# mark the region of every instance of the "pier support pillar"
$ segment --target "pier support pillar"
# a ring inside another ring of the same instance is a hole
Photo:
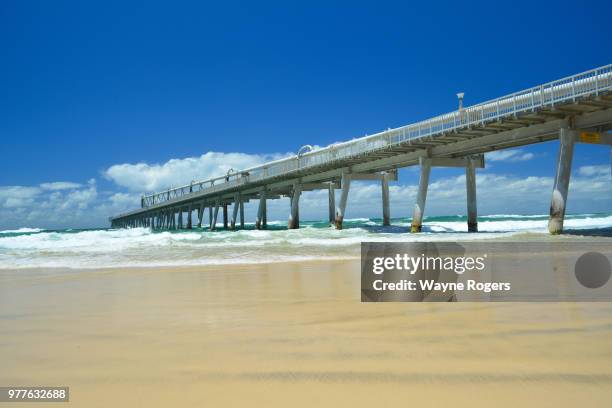
[[[188,208],[187,223],[187,229],[192,229],[192,215],[193,209],[190,205]]]
[[[263,229],[267,229],[267,193],[263,201],[263,205],[262,222],[262,227]]]
[[[183,229],[183,212],[182,208],[179,208],[178,211],[178,229]]]
[[[227,204],[223,204],[223,227],[224,229],[228,229],[228,208]]]
[[[198,208],[198,222],[197,227],[200,228],[201,228],[204,214],[204,203],[200,203],[199,207]]]
[[[342,186],[340,201],[339,205],[336,210],[335,225],[336,229],[341,230],[342,228],[347,202],[349,189],[350,189],[351,178],[351,174],[347,173],[343,173],[341,182]]]
[[[328,190],[328,198],[329,216],[329,220],[330,224],[334,224],[335,220],[335,184],[332,182],[333,183],[329,183]]]
[[[217,201],[214,206],[214,212],[213,216],[211,220],[210,229],[212,231],[216,230],[216,226],[218,215],[220,205],[221,204]]]
[[[302,187],[300,183],[295,183],[293,187],[292,195],[290,201],[291,210],[288,223],[288,229],[299,229],[299,200],[301,193]]]
[[[411,232],[415,233],[417,232],[421,232],[422,228],[422,222],[426,200],[430,173],[431,169],[431,159],[421,157],[419,161],[420,167],[420,172],[419,187],[416,201],[413,212],[413,216],[411,228]]]
[[[560,128],[559,143],[559,149],[556,175],[553,189],[548,227],[550,234],[559,234],[562,232],[567,200],[570,177],[574,146],[574,137],[571,132],[567,127]]]
[[[389,175],[387,172],[383,172],[381,178],[382,197],[383,215],[383,226],[390,226],[390,214],[389,193],[389,185],[388,183],[389,179]]]
[[[235,230],[236,222],[238,214],[238,210],[240,206],[240,197],[239,193],[235,193],[234,196],[234,200],[232,216],[230,225],[232,230]]]
[[[266,193],[263,189],[260,193],[260,199],[256,221],[256,229],[263,229],[267,228],[267,220],[266,197]]]
[[[213,207],[211,204],[209,207],[209,222],[210,226],[209,229],[212,230],[213,230],[212,226],[213,218]]]
[[[240,197],[239,207],[240,215],[240,228],[243,229],[244,229],[244,222],[245,224],[244,215],[244,203],[242,199],[242,197]]]
[[[467,214],[468,232],[478,232],[477,215],[476,181],[476,165],[474,160],[471,156],[467,158],[466,175],[467,208]]]

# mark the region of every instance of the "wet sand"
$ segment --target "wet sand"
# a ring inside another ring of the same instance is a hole
[[[264,265],[158,269],[0,271],[0,385],[70,385],[71,407],[246,406],[366,406],[370,407],[426,405],[431,406],[535,406],[539,407],[610,406],[612,399],[612,303],[448,303],[428,304],[414,303],[360,304],[359,260],[349,261],[284,263]]]

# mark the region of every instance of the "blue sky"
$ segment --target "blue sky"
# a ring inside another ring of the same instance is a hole
[[[297,5],[286,2],[53,2],[7,1],[0,3],[0,153],[0,228],[23,227],[103,226],[107,215],[136,206],[143,185],[162,188],[169,184],[217,174],[229,163],[237,167],[298,150],[304,144],[322,145],[417,121],[455,109],[457,91],[465,91],[468,105],[612,62],[612,42],[602,29],[612,11],[611,2],[514,2],[500,10],[491,2],[448,2],[412,4],[405,2],[309,2]],[[514,182],[533,177],[536,184],[523,187],[534,195],[532,205],[509,195],[506,200],[487,199],[487,186],[483,184],[481,212],[547,212],[551,186],[539,192],[553,174],[556,144],[550,143],[523,148],[510,157],[497,157],[482,176]],[[570,198],[570,211],[612,211],[612,193],[605,186],[605,166],[610,166],[610,150],[599,146],[579,146],[574,163],[576,191]],[[408,215],[413,204],[411,186],[418,182],[415,171],[405,169],[396,188],[395,216]],[[426,211],[433,213],[465,212],[463,202],[430,202]],[[461,183],[461,171],[436,169],[431,177],[442,189],[445,182]],[[357,203],[358,190],[346,216],[378,215],[379,208]],[[286,219],[284,203],[278,203],[271,218]],[[324,218],[324,202],[307,215]],[[590,191],[588,183],[596,176],[603,184]]]

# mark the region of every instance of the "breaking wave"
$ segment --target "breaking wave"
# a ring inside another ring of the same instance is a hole
[[[345,220],[345,229],[338,231],[329,226],[327,222],[302,222],[299,230],[287,230],[283,221],[269,222],[269,230],[255,230],[250,223],[245,230],[209,232],[206,228],[187,231],[152,231],[147,228],[80,230],[46,230],[38,228],[24,228],[0,232],[0,269],[41,268],[95,268],[208,265],[279,262],[314,259],[359,258],[361,241],[458,241],[508,238],[520,236],[524,239],[547,239],[547,215],[531,215],[527,216],[507,214],[479,217],[479,234],[467,233],[466,218],[461,216],[429,217],[425,219],[422,234],[409,234],[410,219],[394,219],[391,227],[382,227],[380,219],[357,218]],[[612,236],[612,214],[580,214],[566,216],[565,230],[574,237],[582,235]]]

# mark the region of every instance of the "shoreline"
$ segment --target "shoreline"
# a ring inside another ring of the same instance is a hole
[[[175,262],[154,261],[150,263],[141,263],[118,265],[103,265],[99,266],[81,265],[70,266],[66,265],[54,266],[22,266],[0,267],[0,274],[20,271],[24,273],[42,271],[89,271],[140,270],[195,270],[205,268],[243,267],[273,264],[324,262],[340,262],[360,259],[360,247],[362,242],[424,242],[441,243],[448,242],[484,244],[488,243],[537,242],[566,242],[574,240],[581,243],[590,242],[612,246],[612,237],[608,236],[576,235],[570,234],[553,236],[546,234],[523,232],[512,235],[469,239],[454,240],[451,233],[430,233],[426,235],[419,235],[419,240],[412,241],[400,240],[392,240],[364,239],[360,242],[353,242],[336,246],[332,245],[328,248],[323,244],[321,252],[310,255],[300,254],[294,255],[290,253],[295,247],[278,248],[273,247],[269,251],[264,244],[261,248],[261,253],[268,251],[269,255],[279,257],[275,259],[264,258],[254,259],[231,259],[232,253],[220,254],[218,258],[204,258],[198,262],[199,253],[188,254],[182,255],[191,257],[174,261]],[[160,248],[160,251],[169,251],[168,255],[172,255],[173,249],[169,248]],[[334,250],[344,252],[344,255],[330,255]],[[429,241],[425,238],[437,238]],[[218,259],[223,255],[227,256],[223,259]]]

